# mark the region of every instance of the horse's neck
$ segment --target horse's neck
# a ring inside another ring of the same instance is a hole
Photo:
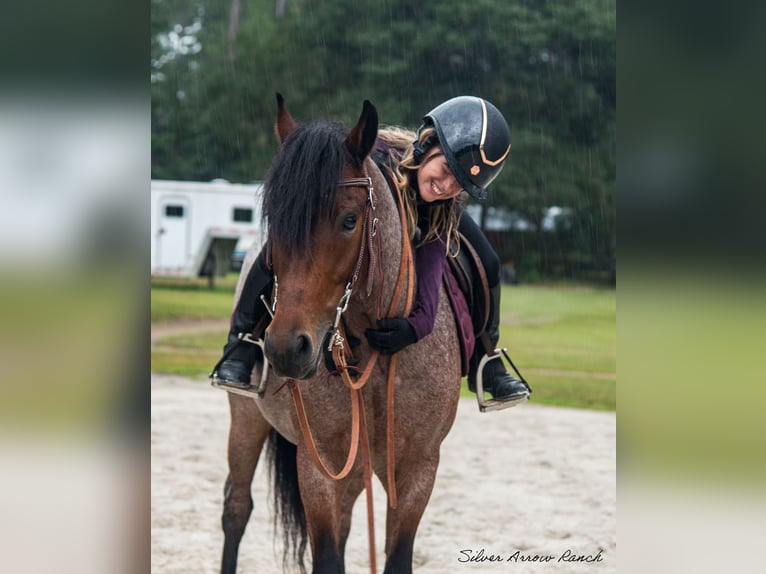
[[[381,317],[387,316],[395,290],[401,262],[402,242],[402,229],[405,224],[401,221],[398,207],[395,200],[396,190],[390,188],[380,170],[369,158],[365,164],[373,183],[377,200],[375,215],[378,219],[377,232],[379,239],[375,237],[373,249],[378,260],[375,270],[371,270],[373,278],[372,295],[366,302],[369,312],[378,312],[371,306],[377,307],[378,293],[380,293],[380,311]],[[405,275],[405,282],[395,316],[401,316],[404,310],[404,303],[407,285]]]

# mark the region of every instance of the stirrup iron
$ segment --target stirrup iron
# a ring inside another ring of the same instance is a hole
[[[263,363],[260,380],[257,386],[239,387],[231,385],[218,378],[217,369],[210,375],[211,386],[224,390],[231,393],[260,399],[264,396],[269,366],[265,353],[265,344],[263,339],[253,339],[250,333],[241,333],[239,337],[240,342],[245,342],[256,345],[260,347],[263,359]]]
[[[529,386],[515,367],[509,357],[506,348],[496,348],[492,355],[485,354],[480,361],[477,369],[476,378],[476,396],[480,412],[488,412],[508,408],[528,400],[530,392]],[[515,398],[504,401],[494,399],[485,399],[483,385],[483,374],[485,365],[493,360],[501,360],[504,356],[528,390],[525,394],[522,394]]]

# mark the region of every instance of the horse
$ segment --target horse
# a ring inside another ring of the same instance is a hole
[[[257,398],[229,392],[231,418],[228,443],[229,472],[224,490],[222,574],[235,574],[240,542],[253,507],[250,488],[256,466],[265,443],[272,468],[273,492],[285,542],[285,566],[293,559],[303,573],[308,540],[313,574],[345,572],[344,551],[350,529],[353,504],[369,482],[368,472],[378,476],[388,496],[384,574],[411,572],[415,535],[434,486],[442,444],[455,420],[461,379],[460,348],[455,320],[443,285],[433,333],[390,357],[379,356],[367,343],[363,333],[388,311],[388,317],[406,313],[416,281],[414,273],[401,272],[410,245],[395,193],[370,155],[379,133],[376,107],[366,100],[356,125],[348,131],[339,123],[320,119],[299,126],[289,113],[283,97],[277,93],[276,132],[281,145],[267,175],[263,203],[268,229],[269,260],[275,277],[271,303],[273,314],[263,340],[264,360],[257,363],[251,381],[259,390]],[[336,361],[344,361],[345,351],[354,353],[342,370],[346,378],[331,375],[324,355],[329,343]],[[248,265],[242,271],[237,297],[248,270]],[[355,392],[349,388],[364,379],[364,384]],[[360,438],[350,432],[357,424]],[[364,456],[352,456],[358,446]]]

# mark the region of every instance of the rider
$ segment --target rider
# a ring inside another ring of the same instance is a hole
[[[459,233],[466,237],[476,250],[484,266],[490,289],[490,312],[485,331],[488,336],[474,351],[469,368],[469,388],[475,392],[478,366],[485,352],[492,355],[499,338],[500,298],[500,264],[499,259],[476,223],[469,217],[462,217],[460,198],[463,191],[480,201],[486,199],[488,186],[501,171],[510,151],[510,131],[502,114],[488,101],[478,97],[460,96],[443,102],[427,114],[416,134],[396,129],[381,130],[373,159],[395,178],[404,198],[411,238],[415,241],[415,265],[418,276],[417,295],[409,317],[378,320],[378,329],[366,330],[369,345],[385,354],[392,354],[421,339],[433,330],[445,257],[459,245]],[[240,344],[240,337],[258,327],[257,336],[261,336],[266,323],[266,306],[259,300],[262,293],[268,297],[273,277],[266,263],[264,249],[255,261],[245,281],[240,300],[231,317],[231,327],[223,359],[217,369],[217,379],[226,385],[248,387],[259,349],[253,344]],[[509,374],[500,360],[486,362],[483,371],[483,386],[497,402],[516,400],[530,392],[527,384]]]

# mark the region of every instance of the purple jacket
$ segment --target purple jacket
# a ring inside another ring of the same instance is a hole
[[[415,252],[415,264],[418,280],[416,297],[411,314],[407,319],[419,340],[431,333],[433,329],[439,302],[440,284],[445,278],[445,288],[455,316],[461,354],[461,373],[464,377],[468,373],[469,361],[475,346],[475,340],[472,321],[464,296],[447,266],[444,241],[434,240],[418,247]]]
[[[415,251],[415,271],[417,275],[417,290],[413,307],[408,320],[412,326],[419,340],[431,333],[433,329],[439,301],[440,286],[442,281],[446,259],[445,251],[446,247],[442,240],[436,239],[419,246]]]

